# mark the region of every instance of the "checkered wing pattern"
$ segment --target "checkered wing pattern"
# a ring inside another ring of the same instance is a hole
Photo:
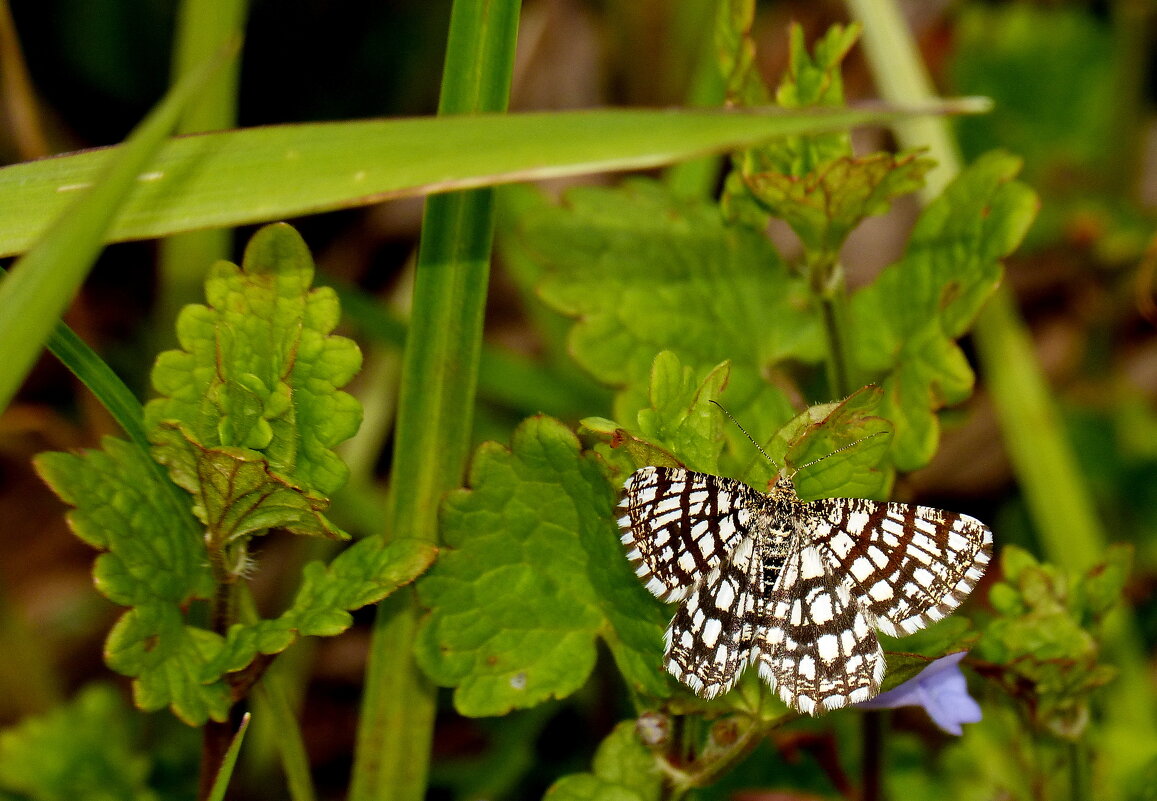
[[[973,517],[928,507],[857,499],[831,499],[801,504],[800,520],[807,522],[800,534],[813,540],[821,558],[837,576],[846,577],[852,595],[868,614],[869,623],[889,635],[898,637],[913,633],[946,616],[962,602],[979,581],[991,557],[992,535],[989,528]]]
[[[758,614],[762,605],[756,589],[759,585],[762,566],[756,556],[756,538],[746,536],[736,547],[728,560],[713,569],[678,609],[666,633],[667,670],[702,696],[711,698],[731,689],[755,654],[753,647],[758,628]]]
[[[895,636],[910,634],[952,612],[975,586],[991,557],[992,532],[975,518],[927,507],[846,498],[801,502],[788,478],[781,477],[769,494],[758,493],[739,482],[680,469],[646,467],[628,479],[620,524],[628,554],[649,590],[665,601],[682,602],[667,631],[667,670],[708,699],[731,689],[749,663],[758,662],[760,674],[791,707],[811,715],[867,700],[878,693],[886,662],[875,630]]]
[[[747,531],[755,511],[763,501],[763,496],[740,482],[684,469],[651,466],[639,469],[627,480],[622,505],[625,512],[618,521],[623,533],[622,539],[637,573],[651,592],[664,601],[673,602],[685,599],[701,580],[722,564]]]
[[[867,700],[877,694],[885,672],[884,654],[865,611],[853,596],[849,582],[836,575],[820,550],[804,538],[796,536],[768,602],[768,615],[758,641],[760,675],[776,690],[785,703],[804,713],[815,714]]]

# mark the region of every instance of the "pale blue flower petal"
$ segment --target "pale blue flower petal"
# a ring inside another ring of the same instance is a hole
[[[967,652],[956,652],[936,660],[931,663],[914,678],[857,706],[878,709],[908,706],[922,706],[941,730],[958,736],[962,734],[962,724],[979,722],[981,718],[981,707],[968,693],[965,679],[959,668],[959,663]]]

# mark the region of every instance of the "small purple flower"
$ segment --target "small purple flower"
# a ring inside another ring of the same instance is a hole
[[[947,655],[932,662],[912,679],[870,700],[855,705],[862,708],[877,709],[917,706],[923,707],[936,725],[946,732],[959,736],[962,732],[961,724],[979,722],[982,716],[979,704],[968,694],[965,679],[959,667],[959,663],[967,653],[963,651]]]

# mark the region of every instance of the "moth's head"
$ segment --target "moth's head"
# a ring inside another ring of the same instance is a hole
[[[794,472],[790,473],[786,468],[779,471],[774,482],[769,482],[769,494],[776,495],[786,493],[793,496],[795,495],[794,485],[791,476]]]

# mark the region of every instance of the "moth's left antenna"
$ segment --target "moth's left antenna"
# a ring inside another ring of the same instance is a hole
[[[770,457],[764,449],[723,405],[711,398],[710,402],[720,408],[723,412],[731,421],[748,439],[754,446],[773,466],[776,465],[775,460]]]

